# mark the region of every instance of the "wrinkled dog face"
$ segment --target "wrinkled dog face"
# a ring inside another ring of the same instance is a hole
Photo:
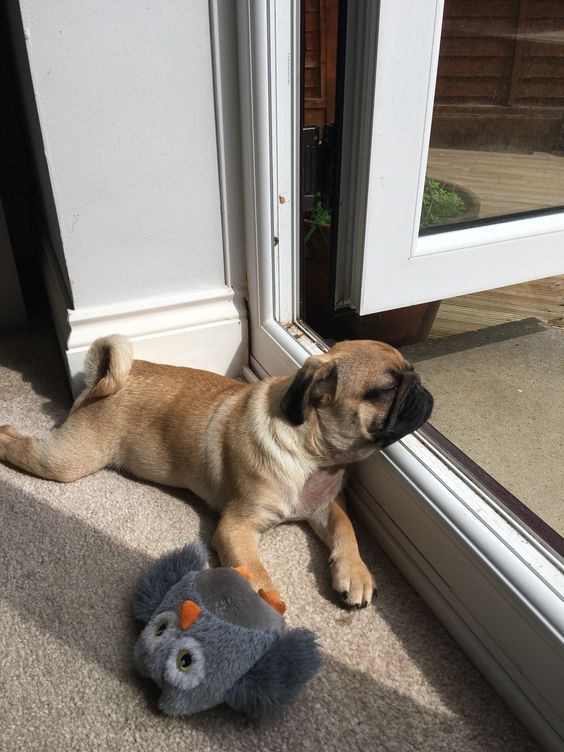
[[[311,430],[311,439],[322,453],[338,462],[348,462],[360,460],[376,449],[385,447],[418,428],[429,418],[433,404],[433,397],[421,384],[419,377],[398,350],[386,344],[368,340],[339,342],[325,354],[310,357],[297,374],[281,402],[282,411],[291,424]]]

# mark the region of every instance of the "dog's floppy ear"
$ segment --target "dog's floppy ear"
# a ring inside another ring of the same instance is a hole
[[[148,622],[155,610],[161,602],[164,596],[172,586],[178,582],[189,572],[202,570],[207,562],[207,553],[205,547],[197,541],[162,556],[142,573],[138,579],[134,604],[134,612],[136,617],[143,622]]]
[[[333,399],[335,394],[337,383],[337,366],[335,361],[324,362],[314,358],[309,358],[298,372],[282,399],[280,405],[283,413],[290,423],[294,425],[300,425],[305,421],[307,406],[318,406]]]
[[[266,654],[242,677],[228,691],[225,701],[234,709],[242,712],[255,719],[266,719],[274,716],[283,705],[295,699],[303,687],[318,671],[320,663],[320,654],[314,634],[306,629],[294,629],[283,634]]]

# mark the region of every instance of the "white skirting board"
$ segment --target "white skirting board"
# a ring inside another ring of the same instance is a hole
[[[216,287],[196,293],[178,294],[92,307],[71,309],[67,308],[67,298],[54,261],[47,253],[42,267],[56,329],[65,359],[73,395],[77,395],[83,387],[83,361],[89,346],[96,338],[118,332],[132,339],[135,358],[174,365],[200,368],[231,376],[239,376],[248,361],[246,310],[242,298],[229,286]]]

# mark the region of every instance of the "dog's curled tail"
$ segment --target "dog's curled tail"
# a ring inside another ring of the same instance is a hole
[[[116,393],[124,384],[129,374],[133,360],[133,349],[130,341],[123,335],[115,334],[96,339],[88,350],[84,364],[85,380],[89,397],[104,397]]]

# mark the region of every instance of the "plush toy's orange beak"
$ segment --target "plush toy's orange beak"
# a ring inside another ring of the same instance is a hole
[[[252,580],[252,574],[248,568],[245,565],[234,567],[235,571],[236,571],[248,581]]]
[[[183,630],[188,630],[198,619],[201,613],[201,608],[194,602],[190,600],[185,600],[180,605],[178,609],[179,625]]]

